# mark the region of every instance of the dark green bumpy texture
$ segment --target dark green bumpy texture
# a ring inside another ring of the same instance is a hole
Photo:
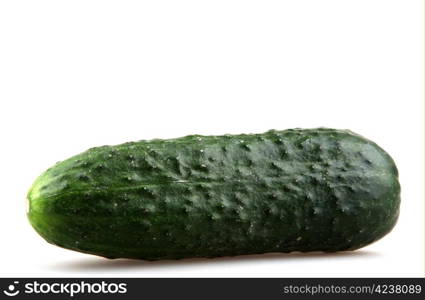
[[[131,142],[115,146],[104,146],[91,149],[57,164],[43,173],[35,182],[28,194],[29,207],[28,216],[33,228],[49,242],[65,248],[110,258],[173,259],[192,257],[213,257],[272,252],[353,250],[374,242],[390,231],[396,223],[399,214],[400,192],[397,169],[391,157],[376,144],[347,130],[319,129],[293,129],[282,131],[273,130],[260,134],[209,136],[193,135],[175,139]]]

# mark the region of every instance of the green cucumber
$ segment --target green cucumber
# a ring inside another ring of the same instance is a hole
[[[272,252],[313,251],[329,252],[358,249],[378,240],[390,231],[396,223],[399,214],[400,192],[397,169],[391,157],[375,143],[347,130],[319,128],[315,129],[293,129],[255,134],[212,136],[193,135],[175,139],[131,142],[119,145],[93,148],[57,164],[43,173],[35,182],[28,193],[28,218],[35,230],[50,243],[69,249],[111,258],[134,258],[147,260],[229,256]]]

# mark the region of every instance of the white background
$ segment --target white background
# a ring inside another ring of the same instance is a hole
[[[198,1],[0,1],[0,115],[1,144],[0,167],[0,227],[1,233],[0,276],[164,276],[225,277],[398,276],[424,276],[424,108],[423,104],[424,2],[419,0],[287,1]],[[272,129],[319,127],[348,128],[375,141],[392,155],[399,168],[402,191],[401,217],[394,230],[385,238],[359,251],[334,254],[275,254],[228,258],[154,262],[123,260],[112,261],[62,249],[48,244],[30,227],[25,214],[25,195],[34,179],[45,169],[56,162],[94,146],[151,138],[167,138],[193,134],[257,133]]]

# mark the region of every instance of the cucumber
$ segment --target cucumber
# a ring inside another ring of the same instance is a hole
[[[69,249],[110,258],[132,258],[150,260],[229,256],[272,252],[313,251],[334,252],[361,248],[381,238],[393,228],[399,215],[400,189],[397,169],[391,157],[375,143],[347,130],[318,128],[314,129],[293,129],[255,134],[212,136],[193,135],[169,140],[147,140],[94,148],[56,164],[38,177],[28,193],[29,208],[27,214],[30,222],[37,232],[50,243]]]

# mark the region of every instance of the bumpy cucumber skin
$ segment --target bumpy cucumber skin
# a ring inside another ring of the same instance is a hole
[[[29,206],[28,217],[35,230],[50,243],[69,249],[111,258],[134,258],[147,260],[229,256],[272,252],[313,251],[329,252],[358,249],[378,240],[392,229],[399,215],[400,191],[397,168],[389,155],[374,143],[348,130],[319,129],[292,129],[281,131],[272,130],[261,134],[210,136],[193,135],[175,139],[131,142],[115,146],[104,146],[91,149],[57,164],[43,173],[34,183],[28,194]]]

